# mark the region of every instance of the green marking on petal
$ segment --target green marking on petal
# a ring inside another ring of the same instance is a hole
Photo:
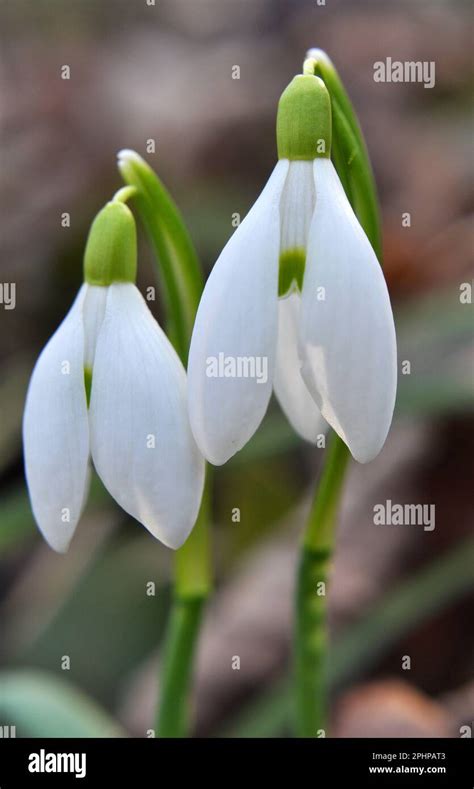
[[[91,392],[92,382],[92,370],[88,365],[84,369],[84,380],[86,395],[87,406],[89,409]]]
[[[302,289],[305,267],[306,254],[304,248],[294,248],[286,250],[280,254],[279,265],[279,275],[278,296],[281,297],[288,295],[296,288],[301,294]]]

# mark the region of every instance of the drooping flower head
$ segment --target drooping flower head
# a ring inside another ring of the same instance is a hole
[[[251,438],[265,414],[273,389],[291,424],[304,439],[314,442],[329,423],[346,443],[355,459],[365,463],[375,457],[383,446],[392,419],[396,390],[396,337],[387,286],[375,254],[350,205],[331,159],[331,100],[322,79],[307,73],[295,77],[280,98],[277,119],[277,141],[279,160],[258,200],[234,233],[218,259],[207,282],[196,319],[188,366],[189,407],[192,430],[202,453],[214,464],[223,464]],[[265,368],[266,378],[252,373]]]
[[[132,213],[120,198],[120,191],[116,199],[107,204],[93,221],[86,248],[84,266],[84,282],[69,312],[40,355],[33,372],[28,391],[23,424],[25,470],[32,507],[38,526],[51,547],[60,552],[67,550],[88,494],[90,457],[104,485],[125,511],[137,519],[156,537],[169,547],[177,548],[185,541],[196,519],[203,487],[204,463],[191,434],[186,407],[186,375],[182,364],[167,338],[151,314],[136,285],[136,229]]]

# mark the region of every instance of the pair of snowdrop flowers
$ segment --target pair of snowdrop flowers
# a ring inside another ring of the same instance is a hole
[[[90,455],[105,486],[121,506],[167,546],[177,548],[185,541],[196,519],[203,488],[205,458],[215,465],[223,464],[252,438],[266,411],[273,389],[294,430],[313,443],[330,424],[348,446],[356,461],[367,462],[378,454],[390,428],[396,392],[396,338],[389,297],[380,265],[348,201],[331,160],[331,102],[323,81],[312,75],[300,75],[293,80],[280,98],[277,121],[279,161],[261,195],[224,249],[207,282],[197,314],[190,348],[187,392],[185,369],[135,286],[136,242],[133,215],[119,199],[108,204],[94,221],[86,249],[85,281],[71,310],[37,361],[28,392],[24,418],[25,466],[32,507],[40,529],[53,549],[66,551],[87,496]]]

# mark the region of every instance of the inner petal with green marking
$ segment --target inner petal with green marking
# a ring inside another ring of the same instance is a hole
[[[87,291],[83,308],[84,334],[84,380],[87,402],[89,408],[92,383],[93,370],[96,346],[100,330],[104,319],[105,313],[108,288],[101,286],[85,285]]]
[[[307,243],[311,221],[315,207],[315,191],[313,169],[313,163],[308,161],[291,161],[280,204],[281,230],[278,297],[285,297],[295,290],[301,291],[304,275]]]

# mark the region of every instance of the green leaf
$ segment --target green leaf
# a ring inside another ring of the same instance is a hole
[[[22,670],[20,671],[5,671],[0,674],[0,718],[3,724],[16,726],[19,737],[84,738],[122,737],[127,736],[123,729],[103,710],[81,691],[66,681],[46,672]]]

